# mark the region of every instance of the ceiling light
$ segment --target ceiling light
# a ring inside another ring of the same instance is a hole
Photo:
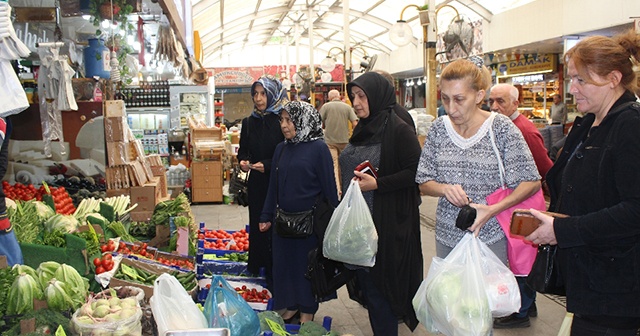
[[[336,66],[336,61],[330,56],[328,55],[321,61],[320,66],[322,69],[324,71],[328,73],[334,70]]]
[[[398,46],[403,46],[409,44],[413,38],[413,33],[411,28],[407,22],[403,20],[398,20],[391,28],[389,32],[389,37],[392,43]]]

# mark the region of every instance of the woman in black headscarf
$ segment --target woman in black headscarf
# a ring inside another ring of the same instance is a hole
[[[249,217],[250,234],[249,239],[249,253],[248,270],[254,274],[259,274],[261,268],[264,268],[268,288],[271,288],[272,279],[271,272],[272,263],[271,252],[271,231],[261,232],[258,227],[258,223],[265,199],[269,183],[269,176],[271,169],[271,161],[276,145],[284,140],[279,124],[279,115],[284,104],[288,101],[285,89],[280,81],[270,76],[263,76],[253,83],[251,90],[254,106],[252,113],[242,121],[240,144],[237,157],[241,169],[246,172],[250,171],[248,183]]]
[[[364,295],[363,299],[368,309],[370,322],[375,335],[393,336],[398,334],[398,319],[403,320],[410,329],[414,330],[418,323],[411,301],[423,278],[423,262],[420,235],[419,205],[421,201],[415,176],[421,150],[419,143],[412,128],[398,117],[392,108],[396,102],[394,88],[382,75],[369,71],[347,85],[348,94],[359,120],[348,145],[339,157],[340,169],[342,173],[342,186],[347,189],[352,178],[357,178],[372,215],[379,236],[375,267],[356,270],[358,282]],[[372,165],[377,168],[378,178],[354,170],[363,160],[369,160]]]
[[[280,115],[280,125],[286,141],[277,146],[273,158],[273,162],[268,193],[260,219],[259,229],[264,232],[270,228],[275,214],[276,204],[284,211],[290,213],[307,211],[312,209],[318,198],[325,198],[335,207],[338,203],[332,156],[323,138],[320,115],[312,105],[304,102],[293,101],[285,105]],[[310,282],[304,275],[307,269],[307,257],[310,250],[318,246],[318,238],[315,233],[306,238],[290,238],[280,237],[276,231],[271,230],[273,251],[273,294],[275,310],[287,309],[281,316],[286,320],[291,318],[299,312],[301,323],[312,320],[319,306],[313,296]]]

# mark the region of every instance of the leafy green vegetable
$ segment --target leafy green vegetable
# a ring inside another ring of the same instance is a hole
[[[36,327],[39,331],[42,326],[48,326],[52,330],[56,330],[61,325],[67,335],[72,335],[71,331],[69,327],[70,320],[59,312],[49,309],[41,309],[39,310],[30,312],[22,316],[21,319],[28,319],[35,318],[36,323]],[[27,336],[36,335],[40,336],[44,333],[38,333],[38,332],[26,334],[27,335],[21,334],[20,323],[16,323],[13,327],[3,333],[3,336]]]
[[[51,232],[57,230],[62,230],[66,233],[70,233],[75,231],[79,225],[78,221],[73,215],[68,215],[56,214],[47,220],[44,225],[46,231]]]
[[[127,230],[122,222],[117,221],[115,222],[111,222],[107,227],[108,229],[112,231],[119,237],[123,240],[127,242],[135,242],[136,240],[134,237],[129,234],[128,230]]]
[[[35,243],[42,229],[43,217],[39,215],[37,204],[42,204],[41,202],[33,201],[24,202],[20,201],[16,203],[16,209],[8,208],[8,214],[10,222],[11,222],[18,241],[24,243]]]
[[[174,223],[176,227],[188,227],[191,221],[192,220],[188,217],[184,216],[177,216],[175,217],[174,218]]]
[[[100,254],[101,250],[100,249],[100,245],[98,236],[92,225],[88,225],[89,229],[88,231],[78,232],[72,233],[79,237],[84,239],[87,243],[87,252],[89,256]]]
[[[33,310],[33,299],[43,299],[43,292],[38,282],[30,275],[26,273],[22,273],[16,277],[9,291],[7,298],[7,314],[11,315],[18,314],[23,314]]]
[[[59,230],[49,231],[47,231],[43,232],[43,236],[42,240],[42,244],[56,247],[66,247],[65,233],[66,232],[60,229]]]
[[[190,209],[186,195],[185,196],[183,192],[174,199],[158,203],[155,207],[152,217],[150,222],[154,225],[169,225],[169,218],[178,215],[182,213],[189,213]]]
[[[323,336],[327,334],[328,332],[323,326],[316,322],[312,321],[309,321],[302,324],[299,330],[298,335],[305,336]]]
[[[0,316],[4,316],[6,312],[7,302],[7,297],[9,293],[11,287],[16,277],[16,273],[10,268],[0,269]]]
[[[59,311],[64,311],[76,308],[74,301],[68,293],[70,292],[69,285],[66,284],[54,278],[52,278],[48,283],[44,292],[45,299],[46,299],[48,307],[54,310]]]

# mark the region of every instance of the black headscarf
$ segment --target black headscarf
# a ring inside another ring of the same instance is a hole
[[[309,103],[298,101],[291,101],[285,105],[283,109],[288,113],[295,127],[296,135],[290,140],[285,139],[285,141],[289,143],[308,142],[323,138],[322,124],[319,112]]]
[[[362,145],[372,143],[379,143],[382,139],[382,131],[387,121],[390,112],[396,102],[395,91],[393,87],[385,77],[375,72],[366,72],[351,82],[347,84],[347,91],[352,102],[354,101],[354,96],[352,90],[354,86],[361,88],[367,96],[370,115],[366,118],[361,118],[353,131],[353,135],[350,139],[350,143],[354,145]]]

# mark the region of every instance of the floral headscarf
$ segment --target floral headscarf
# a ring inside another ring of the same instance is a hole
[[[309,103],[298,101],[291,101],[284,106],[284,110],[289,114],[295,128],[296,134],[291,140],[285,139],[285,141],[289,143],[308,142],[319,139],[323,139],[323,135],[321,119],[319,112]]]
[[[261,77],[251,85],[251,95],[254,96],[256,85],[261,85],[265,90],[267,101],[267,106],[265,111],[259,111],[254,107],[253,116],[260,118],[265,114],[272,113],[278,115],[280,112],[283,106],[288,100],[286,89],[282,85],[281,81],[277,80],[275,77],[266,75]]]

